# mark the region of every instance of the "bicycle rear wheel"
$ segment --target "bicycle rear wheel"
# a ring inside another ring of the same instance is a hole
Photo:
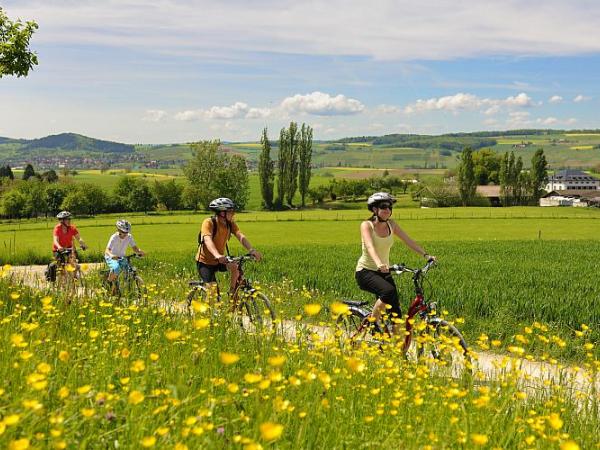
[[[120,284],[119,282],[120,295],[126,298],[131,299],[137,303],[139,303],[145,300],[145,286],[143,280],[137,275],[133,275],[127,276]]]
[[[373,330],[374,325],[368,321],[369,313],[361,309],[355,308],[350,308],[350,314],[344,314],[339,316],[336,321],[336,335],[341,347],[344,347],[348,345],[352,346],[362,341],[370,341],[370,334]]]
[[[436,318],[432,318],[428,323],[426,329],[421,336],[417,338],[417,354],[420,359],[426,359],[433,363],[432,368],[436,373],[450,377],[457,378],[462,375],[471,373],[472,369],[472,364],[466,341],[458,329],[452,324],[444,320]]]

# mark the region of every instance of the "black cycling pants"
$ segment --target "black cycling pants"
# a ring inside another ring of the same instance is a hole
[[[391,310],[387,310],[387,314],[393,316],[394,312],[398,318],[402,316],[397,289],[393,278],[390,273],[383,273],[378,271],[374,271],[366,269],[361,270],[356,272],[355,275],[356,280],[360,288],[365,291],[373,293],[376,297],[378,299],[391,306]]]
[[[208,265],[199,261],[196,261],[197,268],[200,280],[206,283],[216,282],[216,272],[226,272],[227,268],[225,264]]]

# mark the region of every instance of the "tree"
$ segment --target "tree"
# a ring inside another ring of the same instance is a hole
[[[192,145],[193,158],[184,166],[184,172],[191,187],[187,188],[185,192],[186,201],[192,200],[197,203],[191,206],[195,208],[200,206],[204,209],[208,207],[211,200],[215,198],[228,196],[237,204],[239,209],[244,209],[249,194],[248,171],[244,158],[238,155],[227,155],[219,151],[220,143],[217,139],[216,141],[204,141]]]
[[[267,128],[265,127],[262,134],[261,139],[262,150],[259,159],[258,168],[262,199],[264,208],[268,209],[272,209],[273,205],[274,189],[274,163],[271,158],[270,151],[271,153],[271,145],[269,139],[268,140]]]
[[[23,180],[27,180],[32,177],[35,177],[36,174],[34,169],[32,165],[31,164],[27,164],[24,171],[22,178]]]
[[[311,174],[312,145],[313,131],[311,127],[306,125],[303,123],[300,131],[299,154],[299,188],[301,196],[301,203],[304,208],[305,205],[305,198],[309,189]]]
[[[279,209],[283,206],[283,202],[286,196],[286,180],[289,162],[289,153],[288,149],[289,145],[289,138],[287,128],[282,128],[280,131],[280,135],[278,147],[278,163],[277,184],[278,188],[276,204]]]
[[[182,204],[182,198],[183,186],[175,182],[172,178],[171,180],[162,182],[155,181],[153,188],[154,195],[158,203],[168,210],[173,210],[180,209]]]
[[[107,201],[105,192],[99,187],[90,183],[81,183],[72,186],[69,192],[65,197],[61,206],[61,209],[68,210],[72,213],[86,215],[94,215],[103,211],[105,208]]]
[[[26,204],[22,215],[29,217],[37,217],[42,214],[46,214],[47,209],[45,185],[42,181],[32,177],[28,183],[22,183],[19,187],[25,195],[26,199]]]
[[[475,195],[477,184],[475,178],[472,150],[469,146],[463,150],[461,157],[461,162],[459,168],[458,179],[460,196],[463,206],[467,206],[473,199]]]
[[[249,195],[249,179],[247,165],[245,159],[239,155],[233,155],[224,158],[224,163],[218,172],[218,176],[215,181],[215,186],[218,196],[230,198],[235,203],[237,210],[243,210],[247,203]]]
[[[66,186],[57,184],[47,185],[45,192],[45,199],[48,213],[52,215],[56,215],[60,210],[63,201],[67,194],[67,190]]]
[[[298,187],[298,154],[299,152],[298,147],[300,134],[299,133],[297,123],[293,122],[290,122],[288,133],[289,144],[288,147],[288,161],[286,179],[286,200],[288,205],[293,206],[293,199]]]
[[[0,7],[0,78],[6,75],[14,75],[18,77],[27,76],[32,67],[38,64],[37,54],[29,50],[30,39],[38,26],[35,22],[29,21],[24,24],[19,20],[12,22]]]
[[[130,193],[128,200],[130,211],[138,211],[146,213],[155,209],[156,207],[156,200],[148,184],[145,180],[140,179],[136,184]]]
[[[541,196],[548,181],[547,168],[547,163],[543,149],[539,148],[534,154],[531,161],[531,170],[530,174],[532,197],[538,203]]]
[[[48,182],[49,183],[53,183],[57,182],[59,178],[55,170],[51,169],[41,174],[41,179]]]
[[[26,197],[21,191],[17,189],[13,189],[5,194],[2,198],[1,207],[2,213],[5,217],[12,218],[19,218],[23,216],[23,212],[27,201]]]
[[[476,182],[480,185],[486,185],[490,183],[499,184],[499,173],[501,161],[501,156],[489,149],[481,149],[472,153]]]
[[[9,178],[10,180],[14,180],[14,175],[10,166],[8,165],[0,167],[0,178]]]

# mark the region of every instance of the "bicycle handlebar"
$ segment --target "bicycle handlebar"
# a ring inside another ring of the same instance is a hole
[[[398,276],[406,272],[416,274],[426,274],[436,263],[435,259],[432,258],[427,261],[427,263],[421,268],[416,269],[407,267],[404,263],[396,264],[390,266],[390,272],[395,272]]]
[[[227,256],[227,262],[230,263],[237,263],[245,261],[256,261],[256,258],[249,253],[248,254],[235,257]]]

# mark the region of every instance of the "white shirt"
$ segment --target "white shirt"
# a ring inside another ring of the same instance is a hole
[[[135,247],[136,244],[131,234],[128,234],[123,238],[120,237],[118,232],[111,236],[107,245],[107,249],[114,255],[120,257],[124,257],[128,246]]]

